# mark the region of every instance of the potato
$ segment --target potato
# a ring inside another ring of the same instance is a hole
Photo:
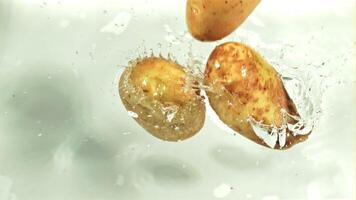
[[[256,121],[263,124],[263,128],[270,135],[275,130],[287,127],[287,123],[295,125],[296,121],[292,116],[299,117],[295,106],[285,89],[279,75],[270,64],[269,64],[255,51],[249,47],[240,43],[234,42],[229,42],[218,46],[214,49],[209,58],[206,67],[204,77],[204,83],[207,87],[207,93],[210,104],[221,120],[230,127],[242,135],[259,144],[269,147],[279,149],[285,149],[290,147],[295,144],[307,139],[309,133],[302,135],[294,135],[291,131],[286,130],[284,138],[277,134],[274,145],[267,144],[254,130],[251,124],[257,125]]]
[[[199,89],[193,76],[186,72],[183,67],[172,61],[166,59],[155,57],[151,57],[135,61],[125,70],[121,76],[119,83],[119,93],[122,101],[127,110],[131,113],[135,120],[146,130],[154,136],[163,140],[172,141],[184,140],[194,135],[202,128],[205,118],[205,105]]]
[[[213,41],[221,39],[228,35],[244,22],[244,21],[259,3],[261,0],[187,0],[186,13],[186,19],[189,31],[193,37],[201,41]]]

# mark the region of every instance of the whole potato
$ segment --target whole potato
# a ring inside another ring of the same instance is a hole
[[[241,25],[259,3],[261,0],[187,0],[186,13],[186,19],[189,30],[193,37],[201,41],[213,41],[221,39],[229,34],[234,31],[237,27]]]
[[[135,120],[146,130],[154,136],[163,140],[172,141],[184,140],[196,134],[203,126],[205,118],[205,105],[203,99],[200,95],[200,91],[196,84],[193,77],[186,72],[183,67],[172,61],[166,59],[155,57],[151,57],[132,62],[131,66],[127,67],[121,76],[119,83],[119,93],[122,101],[127,110],[132,113]]]
[[[277,138],[274,145],[268,145],[254,130],[251,123],[261,122],[269,135],[273,130],[280,129],[287,127],[287,123],[294,125],[297,121],[290,116],[299,116],[295,106],[285,89],[279,75],[270,64],[269,64],[255,51],[249,47],[240,43],[234,42],[229,42],[216,47],[211,54],[207,63],[204,76],[204,84],[208,87],[207,93],[210,104],[221,120],[230,127],[244,136],[257,143],[271,148],[282,149],[288,148],[295,144],[307,139],[309,133],[302,135],[295,135],[287,129],[284,138]]]

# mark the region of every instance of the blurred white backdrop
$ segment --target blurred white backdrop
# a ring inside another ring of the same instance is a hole
[[[164,199],[179,200],[213,199],[310,200],[338,200],[355,199],[355,79],[354,47],[355,43],[354,0],[331,1],[315,0],[263,1],[242,26],[224,40],[212,43],[201,43],[190,38],[185,23],[185,1],[143,0],[130,1],[112,0],[0,0],[0,200],[63,200],[109,200],[113,199],[148,200]],[[287,151],[277,151],[264,148],[228,130],[209,113],[203,129],[191,139],[177,143],[159,141],[143,130],[126,112],[118,96],[117,87],[117,78],[129,61],[151,49],[154,53],[173,54],[181,64],[189,63],[191,57],[196,58],[198,67],[204,68],[204,61],[216,44],[231,40],[242,41],[254,47],[283,74],[289,72],[288,68],[295,68],[298,76],[303,77],[307,74],[311,79],[303,79],[306,85],[311,85],[315,91],[310,93],[316,108],[320,109],[320,117],[310,138]]]

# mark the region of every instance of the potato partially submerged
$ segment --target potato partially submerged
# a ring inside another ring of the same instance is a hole
[[[189,31],[196,39],[203,41],[213,41],[221,39],[229,34],[234,31],[237,27],[241,25],[259,3],[261,0],[187,0],[186,13],[186,19]]]
[[[154,136],[163,140],[172,141],[183,140],[192,136],[198,132],[203,126],[205,118],[205,105],[194,80],[180,65],[172,61],[161,58],[151,57],[137,61],[125,70],[121,76],[119,83],[119,92],[121,99],[127,110],[134,113],[133,117],[141,126]]]
[[[287,124],[295,124],[296,120],[292,116],[299,117],[295,106],[285,89],[279,75],[270,64],[269,64],[256,52],[252,49],[242,44],[234,42],[229,42],[216,47],[210,56],[206,66],[204,82],[209,88],[207,92],[210,104],[222,121],[230,127],[244,136],[257,143],[271,148],[282,149],[288,148],[295,144],[307,139],[309,133],[302,135],[295,135],[287,129]],[[259,123],[263,124],[267,133],[271,134],[277,130],[281,133],[276,135],[276,140],[273,145],[266,143],[264,139],[254,130],[253,126]]]

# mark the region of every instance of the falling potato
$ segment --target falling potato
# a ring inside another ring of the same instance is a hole
[[[210,104],[221,120],[230,127],[244,136],[257,143],[271,148],[280,149],[285,149],[307,139],[309,133],[298,135],[288,129],[288,125],[296,124],[299,116],[295,106],[285,89],[279,75],[270,64],[267,63],[258,53],[248,46],[235,42],[229,42],[216,47],[211,54],[208,60],[204,76],[204,84],[208,87],[207,93]],[[275,136],[272,142],[266,142],[257,129],[266,131],[267,136]]]
[[[132,63],[125,70],[121,76],[119,83],[119,94],[124,105],[133,118],[146,130],[154,136],[163,140],[172,141],[177,141],[186,139],[196,134],[202,128],[205,118],[205,105],[202,96],[200,96],[200,90],[197,86],[196,79],[180,66],[176,62],[162,58],[155,57],[151,57],[138,60]]]
[[[186,13],[186,19],[189,30],[193,37],[201,41],[213,41],[221,39],[228,35],[244,22],[244,21],[250,14],[260,2],[260,0],[187,0]]]

